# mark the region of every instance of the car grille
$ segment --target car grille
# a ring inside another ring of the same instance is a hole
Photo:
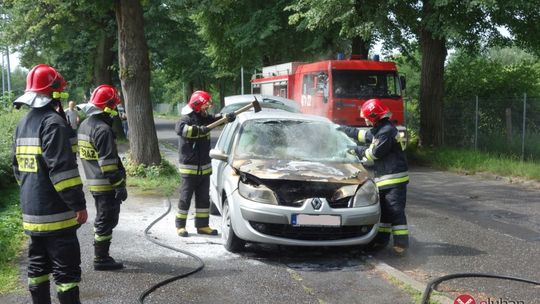
[[[364,236],[370,232],[374,225],[354,226],[328,227],[310,227],[306,226],[302,227],[298,227],[286,224],[273,224],[250,221],[250,225],[257,231],[263,234],[278,237],[290,239],[315,241],[332,240],[339,240]]]
[[[279,205],[291,207],[302,207],[306,199],[318,197],[319,198],[326,198],[331,208],[337,209],[338,208],[348,208],[349,197],[343,198],[339,200],[333,201],[331,199],[337,189],[343,186],[343,184],[334,183],[318,182],[294,181],[278,181],[266,180],[265,184],[277,193]]]

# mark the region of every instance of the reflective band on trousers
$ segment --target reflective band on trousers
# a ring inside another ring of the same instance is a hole
[[[29,277],[28,280],[28,285],[38,285],[45,282],[49,281],[49,274],[46,274],[41,276],[35,277]]]
[[[392,234],[395,235],[408,235],[409,233],[408,226],[406,225],[397,225],[392,227]]]
[[[66,292],[78,286],[78,282],[73,282],[75,283],[57,283],[56,286],[57,292]]]
[[[75,218],[57,222],[39,224],[37,223],[31,223],[23,222],[23,229],[34,232],[45,232],[58,230],[67,228],[75,226],[78,224]]]
[[[378,177],[375,178],[376,185],[379,187],[390,185],[403,183],[409,181],[409,178],[408,171],[407,171],[399,173],[385,175]]]
[[[97,241],[104,241],[111,240],[112,238],[112,234],[108,235],[98,236],[100,235],[95,234],[94,239]]]
[[[211,163],[210,163],[200,166],[200,167],[196,165],[180,164],[179,167],[179,173],[184,174],[198,175],[202,175],[211,174],[212,172],[212,168]]]

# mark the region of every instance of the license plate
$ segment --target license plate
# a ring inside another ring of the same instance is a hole
[[[320,215],[298,214],[293,214],[291,217],[291,224],[294,226],[332,226],[336,227],[341,225],[341,217],[338,215]]]

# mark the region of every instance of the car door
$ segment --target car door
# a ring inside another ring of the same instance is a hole
[[[228,162],[215,159],[211,159],[212,167],[212,174],[210,178],[210,196],[212,201],[221,211],[221,195],[223,187],[223,171]],[[225,126],[219,138],[215,148],[228,154],[230,152],[231,142],[234,138],[234,131],[237,124],[233,122]]]

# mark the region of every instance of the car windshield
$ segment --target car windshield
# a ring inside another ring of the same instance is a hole
[[[237,147],[235,151],[235,158],[292,160],[309,161],[343,162],[348,163],[360,161],[357,157],[349,152],[350,146],[355,145],[354,141],[341,132],[336,130],[336,125],[325,122],[320,122],[296,120],[253,120],[245,123],[242,128],[239,135]]]
[[[270,99],[264,99],[260,104],[262,108],[270,108],[284,110],[290,112],[299,113],[300,111],[292,107],[286,105],[279,101],[274,100]],[[232,104],[226,106],[221,109],[220,113],[229,113],[235,111],[248,104],[250,103],[248,102],[240,102]]]
[[[349,70],[335,70],[333,73],[333,96],[337,98],[371,98],[375,97],[396,98],[400,96],[401,92],[397,74],[392,71],[371,71]]]

